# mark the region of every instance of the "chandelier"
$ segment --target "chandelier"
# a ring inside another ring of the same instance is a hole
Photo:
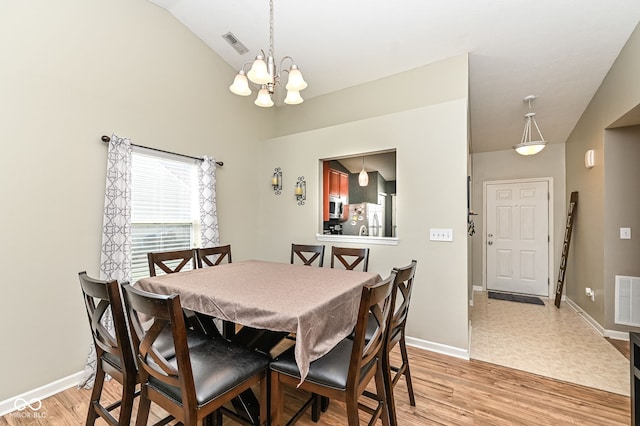
[[[525,125],[522,137],[521,142],[513,147],[518,154],[526,156],[537,154],[544,149],[547,143],[542,135],[535,119],[535,113],[531,112],[531,102],[537,98],[533,95],[529,95],[522,100],[528,103],[529,109],[529,113],[525,114]],[[532,123],[539,136],[539,140],[532,140],[532,131],[533,133]]]
[[[283,83],[283,78],[275,65],[274,54],[273,21],[273,0],[269,1],[270,10],[269,33],[269,51],[267,56],[262,49],[253,62],[246,62],[235,77],[233,84],[229,88],[232,93],[241,96],[249,96],[252,92],[247,81],[249,80],[260,87],[256,100],[254,101],[255,105],[262,107],[270,107],[274,105],[272,98],[276,85]],[[303,78],[302,74],[290,56],[284,56],[280,62],[279,68],[282,69],[283,63],[288,59],[291,63],[290,68],[284,70],[288,75],[286,87],[287,93],[284,102],[291,105],[299,104],[304,101],[299,92],[306,88],[307,84]],[[248,64],[252,64],[250,70],[245,74],[245,68]]]

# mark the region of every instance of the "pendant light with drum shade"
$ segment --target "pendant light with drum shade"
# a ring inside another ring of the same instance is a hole
[[[248,83],[250,81],[260,87],[257,97],[253,104],[262,107],[270,107],[274,105],[272,98],[277,85],[282,84],[283,78],[275,65],[273,31],[273,0],[269,0],[270,20],[269,28],[270,42],[268,56],[261,50],[253,62],[246,62],[235,77],[233,83],[229,88],[232,93],[241,96],[247,96],[252,93]],[[287,59],[291,61],[290,69],[282,70],[288,74],[286,87],[287,94],[283,102],[292,106],[304,102],[299,92],[308,86],[299,69],[290,56],[284,56],[280,62],[280,70]],[[231,45],[238,44],[237,39],[229,33],[223,36]],[[252,64],[250,69],[245,75],[245,68],[248,64]]]
[[[369,181],[369,177],[367,172],[365,171],[364,164],[364,158],[363,156],[362,163],[362,169],[360,173],[359,172],[358,180],[359,186],[368,186]]]
[[[531,102],[537,98],[533,95],[529,95],[524,98],[523,101],[528,103],[529,111],[525,116],[525,125],[522,137],[521,142],[513,147],[518,154],[525,156],[535,155],[544,149],[547,143],[544,138],[537,124],[535,117],[535,113],[531,112]],[[532,134],[534,127],[537,132],[540,140],[532,140]]]

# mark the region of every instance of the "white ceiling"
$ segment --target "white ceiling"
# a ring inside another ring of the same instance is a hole
[[[274,0],[274,44],[276,62],[288,55],[294,58],[309,85],[301,94],[308,99],[374,80],[468,52],[470,60],[470,99],[472,152],[480,152],[507,149],[520,141],[527,105],[521,100],[528,95],[537,95],[532,107],[545,139],[552,143],[561,143],[565,141],[640,19],[640,0],[540,0],[536,2],[521,0],[350,0]],[[269,0],[149,0],[169,11],[236,70],[262,50],[269,49]],[[230,31],[250,50],[241,57],[221,36]]]

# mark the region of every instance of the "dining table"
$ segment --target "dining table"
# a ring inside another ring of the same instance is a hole
[[[355,324],[363,286],[378,283],[381,279],[378,273],[365,272],[256,260],[249,260],[141,279],[134,284],[143,290],[159,294],[179,294],[182,307],[229,322],[254,328],[295,334],[295,358],[303,381],[308,372],[310,363],[326,354],[338,343],[352,332]]]

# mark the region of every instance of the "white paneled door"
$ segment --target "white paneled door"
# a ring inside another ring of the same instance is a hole
[[[549,203],[547,181],[533,181],[529,182],[499,183],[486,185],[486,257],[487,289],[506,292],[536,295],[548,297]]]

